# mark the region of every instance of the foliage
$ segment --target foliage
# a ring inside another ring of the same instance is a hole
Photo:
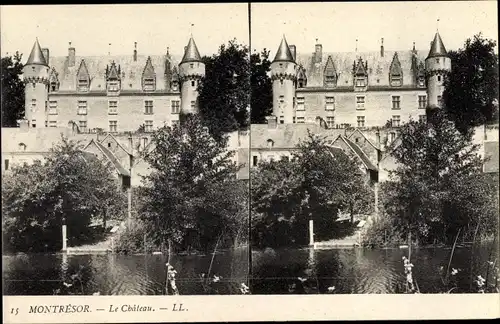
[[[388,214],[392,217],[394,224],[398,230],[407,234],[411,233],[413,238],[429,243],[435,241],[449,244],[461,228],[465,235],[471,235],[478,222],[484,230],[489,230],[482,225],[485,220],[497,217],[491,198],[491,186],[483,179],[482,170],[483,161],[478,154],[478,146],[472,144],[471,134],[461,134],[442,110],[434,110],[433,114],[429,115],[427,123],[411,121],[400,128],[401,143],[392,153],[399,165],[397,169],[391,172],[393,186],[385,206]]]
[[[336,227],[335,221],[339,210],[348,209],[354,210],[353,198],[356,192],[364,192],[369,190],[359,168],[352,158],[337,150],[330,151],[323,138],[317,137],[309,133],[308,138],[305,142],[299,144],[291,159],[282,159],[278,161],[263,161],[252,171],[251,180],[252,216],[252,237],[256,246],[276,246],[294,243],[302,244],[306,242],[308,223],[310,219],[314,220],[317,238],[330,238]],[[365,207],[356,205],[359,209]]]
[[[24,90],[25,86],[21,77],[22,73],[23,65],[21,62],[23,56],[17,52],[14,56],[9,56],[1,58],[1,113],[2,127],[17,127],[17,120],[21,119],[24,115],[25,95]]]
[[[228,137],[223,136],[218,142],[211,136],[207,128],[203,126],[199,116],[193,115],[182,123],[173,127],[164,127],[157,130],[152,137],[153,150],[144,157],[151,167],[151,173],[143,178],[142,199],[139,209],[139,214],[155,246],[164,246],[169,240],[174,247],[186,249],[199,248],[205,250],[211,248],[220,235],[231,241],[236,239],[238,230],[248,219],[247,195],[244,189],[237,190],[241,184],[235,177],[239,167],[231,159],[234,152],[226,150]]]
[[[254,52],[250,57],[251,73],[251,124],[261,124],[266,123],[265,117],[272,115],[272,82],[269,76],[271,62],[269,59],[269,51],[265,49],[259,54]]]
[[[37,251],[56,250],[60,249],[62,244],[61,229],[62,224],[66,223],[68,236],[71,244],[78,244],[83,240],[93,237],[89,227],[92,220],[108,216],[115,217],[122,215],[124,198],[112,173],[110,167],[101,160],[83,153],[77,143],[70,141],[63,137],[61,143],[54,146],[50,155],[46,157],[44,162],[36,161],[31,165],[14,166],[2,179],[3,188],[2,194],[3,235],[7,250],[20,251]]]
[[[445,80],[445,90],[443,94],[444,107],[460,132],[465,133],[475,126],[482,125],[486,123],[494,121],[498,122],[498,57],[494,51],[496,44],[495,40],[485,39],[480,33],[472,38],[465,41],[464,48],[457,51],[449,53],[452,64],[452,69]]]
[[[220,46],[218,54],[212,56],[203,58],[206,70],[205,75],[198,86],[198,94],[199,110],[205,124],[214,138],[219,139],[226,133],[245,128],[249,125],[249,120],[248,111],[250,103],[250,72],[248,54],[248,48],[240,44],[235,39],[229,42],[227,46],[224,44]]]

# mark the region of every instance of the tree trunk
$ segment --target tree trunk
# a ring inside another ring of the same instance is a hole
[[[106,232],[107,224],[107,211],[105,208],[103,216],[103,226],[104,232]]]
[[[353,203],[351,200],[350,205],[350,212],[351,224],[355,223],[354,222],[354,218],[353,207]]]

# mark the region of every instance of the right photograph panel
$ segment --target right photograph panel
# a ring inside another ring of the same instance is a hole
[[[434,2],[424,2],[251,4],[251,55],[252,71],[250,176],[251,194],[252,294],[319,294],[498,293],[498,247],[499,187],[497,7],[495,2]]]

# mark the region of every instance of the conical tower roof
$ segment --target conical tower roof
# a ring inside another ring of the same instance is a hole
[[[436,32],[434,39],[431,45],[430,52],[429,50],[428,58],[435,57],[447,56],[447,52],[444,45],[442,40],[438,32]]]
[[[198,49],[192,36],[191,37],[187,46],[182,60],[181,63],[190,62],[199,62],[201,61],[201,57],[199,53]]]
[[[293,56],[287,43],[285,36],[283,34],[283,37],[274,59],[273,62],[279,61],[288,62],[295,62],[293,58]]]
[[[32,64],[48,66],[48,65],[44,56],[42,50],[38,41],[38,39],[36,39],[28,59],[25,65],[32,65]]]

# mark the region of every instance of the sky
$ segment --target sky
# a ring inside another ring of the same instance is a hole
[[[108,55],[124,55],[133,53],[134,42],[137,42],[138,55],[156,55],[165,54],[168,46],[172,54],[181,56],[192,32],[201,55],[211,55],[217,52],[219,46],[235,38],[241,43],[248,45],[249,41],[248,4],[240,3],[236,4],[153,4],[131,5],[52,5],[1,6],[0,11],[1,43],[1,56],[18,51],[23,54],[26,61],[37,36],[42,47],[49,48],[51,56],[67,56],[70,41],[75,48],[77,55]]]
[[[416,42],[416,49],[428,51],[430,43],[434,37],[437,27],[447,50],[455,50],[462,47],[466,39],[480,32],[487,38],[498,40],[497,1],[456,1],[396,2],[392,2],[308,3],[256,3],[251,5],[251,37],[252,51],[261,51],[263,47],[271,51],[271,59],[275,53],[284,33],[289,45],[295,44],[298,53],[313,53],[316,37],[322,45],[324,52],[350,52],[356,50],[356,39],[358,39],[358,51],[376,51],[380,49],[381,38],[384,38],[384,46],[386,50],[409,50]]]

